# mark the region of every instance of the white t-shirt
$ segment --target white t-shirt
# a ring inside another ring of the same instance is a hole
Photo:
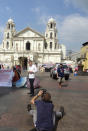
[[[33,66],[29,66],[28,72],[33,71],[31,72],[35,72],[32,74],[29,73],[29,78],[31,79],[35,78],[35,74],[37,72],[37,68],[36,65],[31,65]]]

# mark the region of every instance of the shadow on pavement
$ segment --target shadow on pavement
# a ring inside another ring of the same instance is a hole
[[[18,90],[20,90],[14,87],[10,88],[4,87],[0,87],[0,97],[5,96],[3,95],[7,95],[11,92],[14,92]]]
[[[62,87],[68,87],[68,84],[63,84]]]

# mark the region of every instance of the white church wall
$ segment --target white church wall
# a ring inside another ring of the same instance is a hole
[[[37,41],[37,51],[39,52],[43,52],[43,41]]]
[[[6,34],[7,36],[8,29],[6,30],[5,31],[4,36],[5,38],[3,40],[5,47],[3,48],[7,50],[6,51],[7,56],[11,55],[10,53],[13,49],[13,54],[14,56],[14,51],[18,56],[18,58],[21,57],[25,57],[29,58],[31,54],[33,57],[33,61],[36,57],[36,62],[38,59],[38,62],[43,63],[48,63],[52,62],[53,63],[60,62],[61,60],[61,53],[58,47],[58,44],[56,50],[55,48],[55,43],[59,44],[58,43],[57,34],[56,24],[55,20],[51,18],[48,23],[47,26],[48,24],[45,34],[48,34],[48,36],[44,38],[42,35],[37,32],[32,30],[33,29],[27,28],[26,28],[20,32],[16,34],[15,35],[14,37],[10,39],[10,38],[8,40]],[[30,44],[30,48],[28,51],[26,48],[26,43],[29,42]],[[10,48],[7,49],[6,45],[7,41],[9,41],[10,45]],[[44,45],[45,41],[46,41],[48,45],[46,50],[45,48],[44,50]],[[15,30],[12,32],[13,31],[9,29],[10,35],[11,35],[10,37],[12,37],[11,33],[15,33],[14,32]],[[51,30],[51,25],[50,25],[53,21],[53,26]],[[52,48],[50,48],[50,42],[52,42]],[[51,39],[50,34],[52,31],[52,37]],[[11,19],[12,23],[10,24],[14,24],[14,23]],[[16,62],[20,60],[19,59],[17,59]],[[9,60],[10,62],[10,57],[8,58]],[[12,44],[13,42],[13,46],[12,48]]]
[[[29,31],[24,32],[18,36],[20,37],[23,38],[21,37],[26,37],[26,38],[30,36],[30,38],[37,37],[41,37],[39,35],[30,30],[31,31],[27,30]]]
[[[61,61],[61,60],[60,56],[56,55],[52,56],[54,55],[44,55],[43,63],[54,63],[52,64],[56,63],[60,63]]]

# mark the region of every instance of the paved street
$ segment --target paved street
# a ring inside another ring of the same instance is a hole
[[[55,110],[59,110],[59,109],[61,105],[64,106],[66,115],[58,122],[57,130],[55,131],[88,131],[88,77],[84,76],[78,76],[74,77],[73,75],[71,76],[69,81],[65,81],[63,84],[63,88],[58,88],[58,85],[57,80],[53,80],[53,79],[49,77],[49,73],[40,73],[36,75],[39,77],[40,81],[41,87],[46,89],[50,92],[52,96],[52,100],[55,106]],[[29,102],[30,98],[28,94],[29,90],[25,88],[18,89],[12,88],[14,89],[8,88],[0,88],[0,131],[29,131],[33,128],[32,117],[28,115],[28,113],[26,107]],[[35,93],[39,90],[37,89],[36,88]],[[25,73],[24,76],[26,73],[25,71]]]

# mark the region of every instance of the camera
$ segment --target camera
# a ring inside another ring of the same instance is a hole
[[[28,113],[31,109],[31,104],[28,104],[27,107],[27,108]]]
[[[47,90],[46,89],[42,89],[43,92],[42,97],[46,94]]]

